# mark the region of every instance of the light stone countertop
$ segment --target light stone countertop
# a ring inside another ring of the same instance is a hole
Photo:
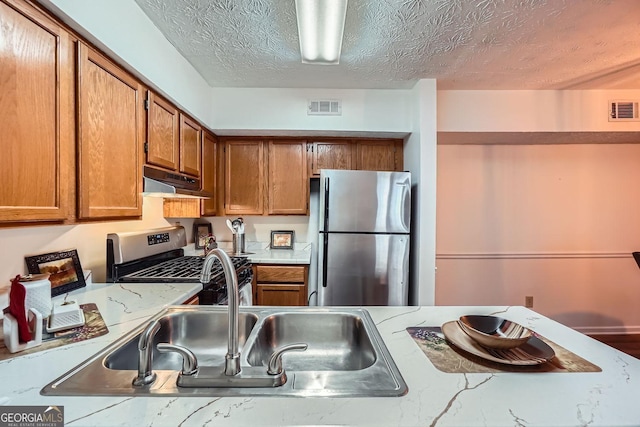
[[[269,242],[246,242],[246,247],[245,249],[248,253],[247,257],[250,262],[254,264],[310,264],[311,258],[311,243],[295,243],[293,249],[269,249]],[[192,243],[185,250],[185,255],[203,255],[203,250],[195,250]],[[233,242],[221,241],[218,244],[220,248],[231,251]]]
[[[367,307],[408,387],[408,393],[403,397],[351,398],[277,398],[251,397],[229,398],[187,397],[78,397],[40,396],[40,389],[164,307],[187,299],[199,291],[199,285],[181,284],[116,284],[112,285],[95,285],[91,288],[72,292],[71,297],[81,303],[96,302],[110,330],[106,336],[0,362],[0,400],[6,405],[64,405],[66,426],[269,426],[302,425],[409,426],[640,426],[640,361],[523,307]],[[450,374],[437,370],[405,330],[408,326],[438,326],[463,314],[484,314],[498,313],[533,329],[542,335],[602,368],[599,373],[528,373]]]

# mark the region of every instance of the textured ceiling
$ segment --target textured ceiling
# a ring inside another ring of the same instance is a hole
[[[349,0],[340,65],[317,65],[301,64],[294,0],[135,0],[141,8],[212,87],[403,88],[410,88],[421,78],[435,78],[439,89],[640,89],[640,0]]]

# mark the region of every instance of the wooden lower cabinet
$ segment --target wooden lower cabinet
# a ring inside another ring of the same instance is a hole
[[[257,264],[253,266],[254,270],[253,287],[254,285],[254,305],[277,306],[304,306],[308,305],[308,265],[279,265]]]
[[[199,305],[199,295],[197,294],[193,296],[192,296],[182,303],[182,305]]]

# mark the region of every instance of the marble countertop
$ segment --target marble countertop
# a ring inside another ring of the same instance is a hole
[[[183,397],[77,397],[41,396],[39,392],[42,387],[87,358],[167,305],[182,302],[199,291],[199,285],[183,284],[115,284],[99,285],[72,293],[70,297],[81,303],[96,302],[109,328],[109,334],[97,338],[0,362],[0,402],[5,405],[64,405],[66,426],[200,426],[204,425],[236,426],[331,425],[379,426],[521,426],[528,425],[565,426],[640,426],[640,406],[636,403],[640,392],[640,361],[523,307],[367,307],[408,387],[408,393],[403,397],[367,398],[265,398],[253,397],[231,398]],[[463,314],[485,314],[498,313],[533,329],[540,334],[600,367],[602,372],[578,373],[510,373],[454,374],[441,372],[433,365],[406,331],[409,326],[438,326]]]
[[[250,262],[256,264],[310,264],[311,258],[311,243],[295,243],[293,249],[270,249],[268,242],[246,242],[247,257]],[[192,243],[185,250],[185,255],[202,255],[203,250],[195,250]],[[225,249],[232,250],[232,242],[220,241],[218,244],[220,248]]]

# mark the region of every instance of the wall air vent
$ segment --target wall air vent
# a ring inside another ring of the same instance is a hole
[[[341,100],[311,100],[308,102],[307,113],[309,115],[342,115],[342,104]]]
[[[609,101],[609,121],[639,121],[638,110],[638,101]]]

